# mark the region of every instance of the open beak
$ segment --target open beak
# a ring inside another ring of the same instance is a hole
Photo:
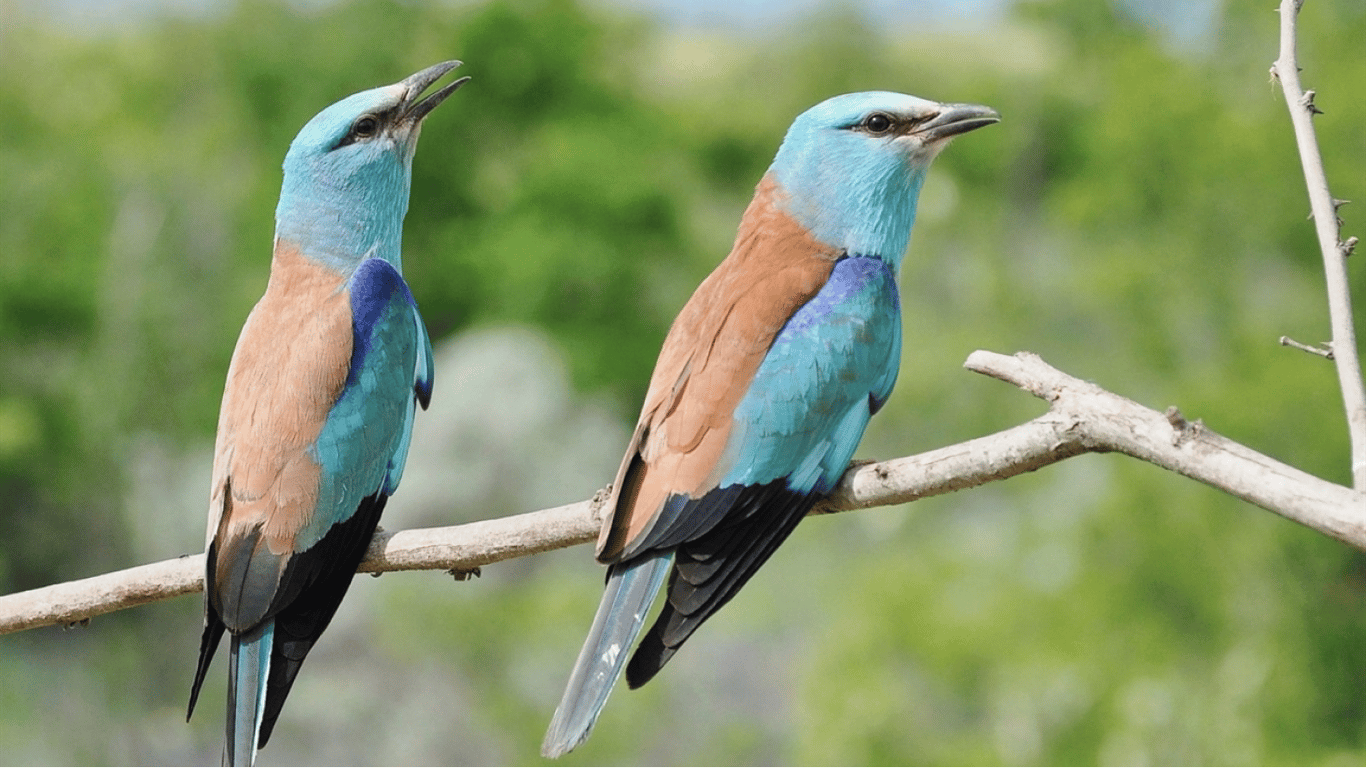
[[[930,120],[918,126],[914,132],[920,136],[925,144],[929,144],[947,139],[1000,121],[1000,115],[994,110],[985,106],[970,104],[943,104],[940,113]]]
[[[431,111],[462,85],[470,80],[468,76],[460,78],[432,93],[425,98],[418,100],[422,93],[435,82],[462,63],[456,59],[434,65],[418,72],[401,81],[400,85],[405,89],[405,94],[402,119],[415,125],[420,123]]]

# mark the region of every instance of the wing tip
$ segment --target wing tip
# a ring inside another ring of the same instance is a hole
[[[202,637],[199,657],[196,668],[186,714],[186,723],[190,722],[198,700],[202,685],[206,677],[208,669],[226,628],[212,608],[206,606],[205,630]]]
[[[662,618],[646,635],[632,656],[627,666],[625,675],[628,688],[632,690],[638,689],[653,679],[674,654],[676,647],[666,646],[659,636]]]

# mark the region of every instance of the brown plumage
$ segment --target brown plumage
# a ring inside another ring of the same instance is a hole
[[[249,316],[237,343],[229,370],[218,427],[212,485],[209,532],[220,580],[209,586],[209,597],[228,628],[238,633],[263,620],[273,593],[259,578],[274,570],[273,584],[277,586],[287,559],[295,550],[295,537],[313,518],[319,486],[320,467],[306,449],[316,441],[328,413],[345,385],[353,344],[351,310],[341,276],[303,257],[295,250],[277,245],[267,290]],[[231,573],[256,576],[249,586],[224,577]],[[252,547],[251,565],[244,567],[243,547]]]

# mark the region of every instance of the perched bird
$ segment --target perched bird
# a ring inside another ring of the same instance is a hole
[[[744,214],[731,253],[696,290],[671,327],[657,361],[640,417],[614,485],[596,557],[610,566],[601,604],[541,748],[545,757],[559,757],[586,739],[667,574],[667,601],[626,667],[627,682],[633,689],[650,680],[694,631],[737,592],[842,476],[870,418],[888,399],[900,365],[901,331],[897,274],[909,240],[921,186],[931,161],[952,137],[999,121],[997,113],[983,106],[938,103],[886,91],[831,97],[796,118]]]
[[[305,125],[286,154],[270,276],[265,293],[248,317],[231,359],[218,426],[207,529],[205,627],[187,715],[191,715],[208,667],[225,630],[231,635],[225,761],[231,764],[253,764],[258,747],[266,743],[303,660],[334,615],[369,544],[387,500],[399,484],[406,459],[416,405],[428,406],[433,381],[432,348],[412,295],[401,274],[401,227],[409,202],[412,160],[423,119],[469,78],[461,78],[421,99],[423,91],[461,63],[453,60],[423,70],[398,83],[357,93],[325,109]]]

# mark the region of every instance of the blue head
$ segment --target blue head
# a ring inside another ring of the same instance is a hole
[[[381,257],[401,270],[400,252],[402,221],[408,207],[412,159],[423,118],[469,78],[460,78],[423,99],[419,98],[426,89],[461,62],[448,61],[423,70],[398,83],[357,93],[328,107],[311,119],[294,139],[284,161],[284,181],[276,215],[276,237],[300,249],[307,256],[348,274],[367,257]]]
[[[984,106],[939,103],[893,92],[866,92],[835,96],[807,110],[794,120],[770,169],[786,196],[780,205],[819,240],[854,254],[878,256],[897,267],[905,253],[921,187],[930,163],[951,137],[999,121],[998,113]]]

